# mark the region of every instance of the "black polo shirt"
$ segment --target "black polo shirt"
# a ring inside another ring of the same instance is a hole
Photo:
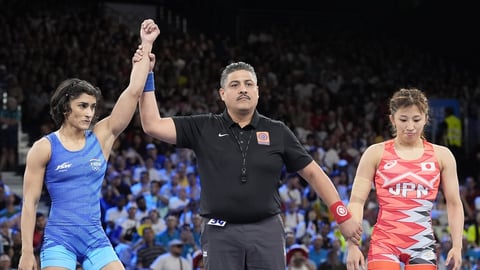
[[[249,223],[263,219],[281,212],[281,201],[278,191],[282,168],[286,166],[287,171],[292,172],[302,169],[312,161],[312,157],[308,154],[291,130],[283,123],[266,117],[256,112],[251,123],[243,128],[233,121],[226,111],[222,114],[208,114],[173,117],[177,134],[177,147],[193,149],[197,157],[197,162],[201,185],[200,213],[203,217],[220,219],[233,223]]]

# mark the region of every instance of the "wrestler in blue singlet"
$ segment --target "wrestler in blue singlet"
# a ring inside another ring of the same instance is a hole
[[[101,188],[107,165],[100,145],[93,131],[86,131],[86,145],[79,151],[70,151],[65,149],[58,138],[56,133],[51,133],[46,136],[51,144],[51,158],[46,168],[45,183],[51,198],[51,209],[45,231],[45,236],[40,258],[42,268],[48,266],[62,266],[74,270],[77,259],[82,264],[84,269],[100,269],[111,261],[118,260],[109,240],[105,233],[101,224],[101,213],[99,200],[101,195]],[[96,261],[100,258],[100,262],[94,265],[89,262]],[[91,261],[92,256],[97,257]]]

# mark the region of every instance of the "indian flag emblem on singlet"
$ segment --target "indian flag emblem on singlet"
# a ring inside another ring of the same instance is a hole
[[[90,165],[93,171],[97,171],[101,168],[102,164],[101,160],[99,159],[91,159],[90,161]]]

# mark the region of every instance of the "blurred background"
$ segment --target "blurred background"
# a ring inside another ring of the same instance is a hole
[[[58,84],[66,78],[76,77],[90,81],[102,90],[103,99],[100,109],[103,115],[108,113],[118,96],[128,83],[132,56],[139,42],[138,27],[145,18],[154,18],[162,31],[153,48],[158,60],[155,68],[157,95],[162,115],[186,115],[209,112],[218,113],[224,109],[217,93],[221,68],[232,61],[247,61],[255,67],[259,79],[260,99],[258,109],[262,114],[285,122],[334,181],[339,190],[345,190],[343,199],[347,201],[359,157],[369,145],[392,137],[388,121],[388,99],[398,88],[417,87],[427,94],[430,104],[430,122],[425,135],[430,141],[454,148],[465,211],[465,269],[476,269],[479,242],[477,221],[480,172],[480,65],[477,12],[472,3],[418,0],[262,1],[187,1],[53,1],[0,0],[0,125],[0,166],[1,178],[0,219],[5,228],[4,244],[0,251],[9,257],[14,268],[18,260],[19,245],[14,241],[21,212],[22,180],[26,154],[33,142],[55,129],[49,114],[49,99]],[[139,182],[143,171],[148,171],[148,183],[157,181],[162,188],[179,180],[189,195],[189,206],[173,214],[179,219],[183,213],[196,213],[199,184],[194,153],[156,141],[143,133],[137,114],[128,128],[119,138],[109,162],[102,202],[106,230],[113,230],[122,224],[120,220],[107,220],[106,211],[115,206],[119,196],[125,196],[127,205],[142,196],[133,186]],[[318,231],[300,234],[296,224],[290,224],[295,243],[313,248],[314,240],[322,238],[322,248],[339,253],[340,261],[344,260],[344,242],[315,196],[301,178],[295,188],[302,193],[302,202],[293,209],[305,217],[310,209],[316,209]],[[442,136],[446,108],[451,108],[462,124],[462,136],[459,148],[446,144]],[[449,242],[444,212],[438,207],[432,215],[439,241],[439,259],[443,255]],[[160,214],[160,224],[172,213],[167,201],[154,206]],[[366,222],[370,227],[375,223],[376,203],[372,196]],[[135,269],[135,251],[126,255],[119,249],[126,266]],[[39,211],[47,215],[49,202],[45,191]],[[111,237],[114,244],[132,244],[136,240]],[[184,252],[190,260],[198,246]],[[113,179],[121,178],[123,188],[117,187]],[[327,260],[326,252],[321,254],[318,265]],[[176,191],[170,194],[158,193],[166,197],[177,196]],[[368,229],[363,242],[368,244]],[[178,221],[178,230],[186,224]],[[288,182],[286,173],[280,180]],[[326,233],[322,236],[320,232],[324,226]],[[187,227],[194,227],[191,220]]]

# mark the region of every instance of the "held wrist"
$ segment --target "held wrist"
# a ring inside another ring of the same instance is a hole
[[[148,73],[146,81],[143,92],[147,92],[154,91],[155,89],[154,73],[152,71]]]
[[[22,254],[33,254],[34,252],[33,246],[32,248],[26,248],[21,250]]]
[[[351,249],[352,248],[354,249],[359,248],[359,245],[356,244],[352,242],[347,242],[346,247],[347,245],[347,249]]]
[[[335,219],[338,225],[339,224],[340,224],[351,218],[351,214],[350,213],[342,201],[339,200],[331,205],[329,208]]]
[[[147,42],[141,42],[140,47],[141,45],[142,52],[143,50],[144,55],[148,56],[151,52],[152,54],[153,47],[153,43]]]
[[[144,52],[148,51],[149,53],[153,47],[153,42],[145,41],[143,41],[142,40],[141,45],[143,48]]]

